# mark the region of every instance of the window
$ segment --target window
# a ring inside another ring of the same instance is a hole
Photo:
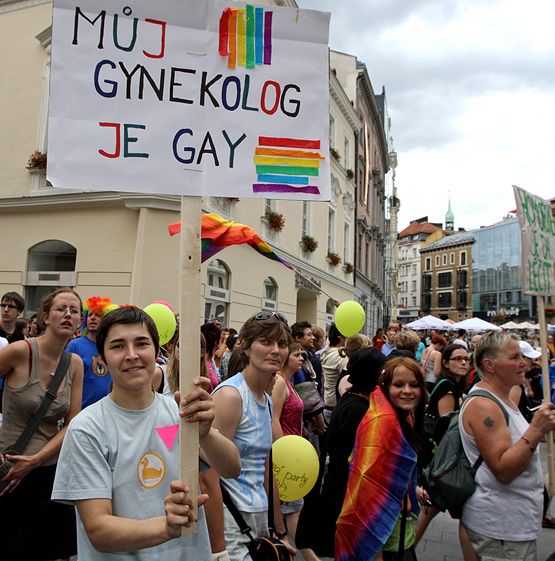
[[[417,248],[413,248],[412,251],[412,257],[415,258],[418,256],[417,253]]]
[[[442,264],[445,265],[447,265],[447,254],[443,254]]]
[[[425,260],[425,269],[426,271],[430,271],[431,269],[431,258],[429,257],[428,256]]]
[[[346,136],[344,139],[344,165],[345,169],[349,169],[350,167],[350,142],[349,140]]]
[[[328,210],[328,251],[335,251],[335,218],[336,214],[333,208],[329,207]]]
[[[432,287],[432,275],[430,274],[426,274],[428,275],[423,275],[423,288],[422,286],[423,291],[430,291]]]
[[[416,280],[412,280],[411,283],[411,289],[412,291],[416,291],[417,289],[417,282]]]
[[[230,299],[230,293],[229,289],[230,283],[230,273],[228,267],[222,260],[214,259],[208,265],[208,286],[206,287],[205,306],[205,321],[211,321],[215,319],[219,319],[223,325],[227,325],[228,314],[228,310]]]
[[[466,251],[461,251],[460,254],[460,265],[462,266],[466,266],[467,262],[466,261],[467,254],[466,256]]]
[[[463,288],[467,286],[467,271],[465,270],[461,270],[457,271],[457,287],[459,288]]]
[[[278,286],[276,281],[271,277],[267,277],[263,284],[263,295],[261,308],[274,311],[277,310],[278,296]]]
[[[310,206],[309,201],[303,201],[302,206],[301,232],[301,236],[310,235]]]
[[[452,297],[451,292],[446,292],[444,293],[438,293],[438,307],[441,308],[447,308],[451,307],[451,299]]]
[[[452,253],[450,255],[450,264],[455,264],[455,255],[456,254]]]
[[[344,225],[344,229],[343,252],[343,257],[344,261],[349,262],[350,256],[350,226],[347,222]]]
[[[431,294],[429,293],[425,293],[422,297],[422,303],[421,307],[423,312],[429,312],[431,308]]]
[[[417,266],[416,264],[412,264],[411,271],[412,275],[416,275],[417,273]]]
[[[442,273],[438,273],[438,287],[441,288],[450,287],[452,284],[452,273],[450,272],[446,272]]]
[[[439,267],[440,263],[440,257],[438,254],[435,258],[435,266],[438,267]]]
[[[467,305],[467,291],[459,291],[457,294],[457,308],[458,310],[462,310],[466,309]]]
[[[414,296],[412,296],[412,307],[416,307],[417,305],[417,298]]]

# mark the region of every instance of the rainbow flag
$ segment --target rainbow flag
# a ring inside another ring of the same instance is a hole
[[[251,69],[260,64],[271,65],[272,59],[272,30],[273,12],[246,3],[245,8],[234,8],[228,7],[223,10],[219,23],[219,55],[228,57],[228,67],[234,69],[238,66],[243,66]]]
[[[378,386],[371,395],[369,408],[357,431],[353,458],[351,462],[347,490],[336,528],[335,559],[341,561],[372,561],[387,541],[393,530],[401,512],[403,500],[410,488],[412,496],[411,505],[413,509],[418,508],[413,493],[413,482],[416,476],[417,455],[403,435],[395,410]]]
[[[277,255],[271,246],[261,239],[257,233],[252,228],[234,221],[228,221],[214,213],[202,214],[201,229],[202,254],[201,259],[204,262],[226,247],[233,245],[248,244],[256,251],[262,255],[268,258],[281,263],[290,269],[294,270],[292,266]],[[182,223],[178,222],[173,224],[169,225],[168,229],[171,236],[180,232]]]
[[[254,161],[257,175],[258,183],[253,184],[253,193],[302,193],[319,194],[321,190],[315,185],[310,185],[309,181],[319,176],[320,161],[326,158],[316,150],[320,149],[320,140],[259,136],[258,147],[255,148]]]

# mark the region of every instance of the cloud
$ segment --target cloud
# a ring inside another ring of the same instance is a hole
[[[511,185],[516,184],[545,198],[555,197],[554,170],[550,153],[554,145],[555,135],[550,117],[555,103],[555,34],[551,31],[555,13],[555,4],[549,0],[535,0],[526,7],[516,0],[351,0],[347,2],[298,0],[300,7],[332,11],[330,48],[350,53],[366,64],[375,92],[385,86],[392,126],[392,134],[398,154],[397,182],[401,199],[400,230],[412,219],[427,214],[434,221],[442,221],[447,208],[447,193],[450,189],[457,225],[469,228],[495,222],[515,206]]]

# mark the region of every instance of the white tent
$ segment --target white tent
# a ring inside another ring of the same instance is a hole
[[[453,327],[446,322],[434,316],[428,315],[405,325],[406,328],[414,330],[425,330],[436,329],[446,331],[444,330],[449,330]]]
[[[516,323],[512,321],[508,321],[500,326],[501,328],[509,330],[515,329],[519,329],[519,325]]]
[[[536,325],[529,322],[523,322],[518,324],[516,325],[518,325],[517,329],[539,329],[539,327],[536,323]]]
[[[474,317],[459,322],[454,324],[453,328],[458,329],[463,329],[467,331],[486,331],[491,330],[498,331],[502,329],[499,326],[481,319]]]

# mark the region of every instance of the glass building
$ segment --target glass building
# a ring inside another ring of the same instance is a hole
[[[521,241],[519,225],[516,217],[508,217],[498,223],[472,231],[475,241],[472,251],[473,263],[473,315],[486,320],[501,323],[515,319],[525,320],[531,318],[531,297],[522,292],[521,261]]]

